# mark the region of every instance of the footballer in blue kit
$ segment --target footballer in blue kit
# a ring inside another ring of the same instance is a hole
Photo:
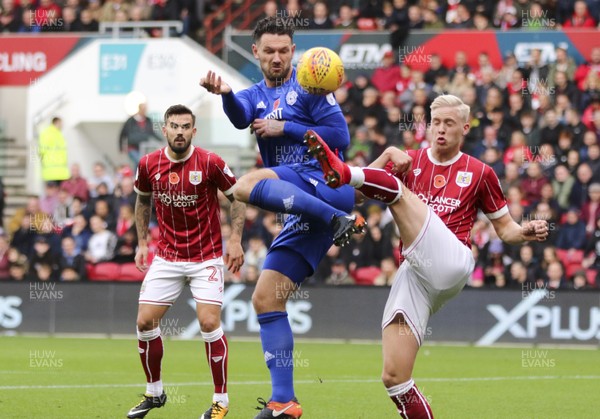
[[[254,30],[252,52],[259,62],[264,79],[249,88],[236,93],[220,77],[211,71],[199,83],[211,93],[221,95],[225,113],[236,128],[245,129],[250,126],[256,135],[264,168],[249,173],[239,178],[233,194],[236,199],[273,212],[288,214],[283,229],[270,247],[252,298],[259,324],[264,356],[271,375],[272,393],[269,401],[260,400],[264,407],[255,418],[300,418],[302,409],[295,396],[293,384],[293,336],[285,308],[288,297],[315,269],[333,243],[340,245],[346,244],[352,234],[362,232],[366,223],[362,217],[349,214],[354,204],[354,190],[350,187],[332,189],[326,185],[321,168],[318,163],[307,151],[305,140],[312,136],[325,137],[330,148],[339,154],[348,147],[350,140],[347,124],[333,94],[322,96],[309,94],[297,83],[295,70],[291,64],[295,48],[293,41],[294,28],[285,19],[271,17],[260,20]]]

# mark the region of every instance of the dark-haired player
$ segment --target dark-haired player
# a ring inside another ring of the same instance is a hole
[[[332,243],[344,244],[352,233],[362,231],[365,223],[363,218],[349,215],[354,203],[354,191],[349,187],[332,190],[324,182],[317,162],[308,155],[303,140],[304,133],[310,128],[331,141],[329,147],[342,151],[349,145],[349,133],[343,114],[333,95],[321,96],[307,94],[298,84],[292,62],[295,46],[293,42],[294,29],[286,19],[273,17],[260,20],[254,29],[252,51],[261,68],[264,79],[247,89],[236,93],[220,77],[210,71],[199,83],[210,92],[221,95],[225,112],[235,127],[244,129],[250,126],[256,134],[263,162],[266,168],[249,173],[240,178],[234,192],[235,198],[271,211],[290,214],[282,231],[271,246],[253,295],[253,304],[258,316],[264,356],[271,375],[272,395],[256,418],[300,418],[302,410],[295,397],[293,383],[293,337],[286,311],[286,302],[290,293],[312,274]]]
[[[169,143],[166,147],[142,157],[138,165],[134,186],[137,193],[135,216],[139,245],[135,258],[137,267],[142,271],[147,269],[148,249],[147,238],[152,202],[155,206],[160,235],[157,252],[141,286],[137,321],[138,349],[147,381],[146,392],[141,402],[129,411],[128,418],[143,418],[151,409],[163,407],[167,399],[161,380],[161,364],[163,353],[160,324],[162,318],[181,293],[185,285],[189,284],[196,306],[198,318],[215,389],[211,407],[203,414],[202,419],[221,419],[228,413],[227,374],[228,344],[220,324],[224,283],[223,272],[225,265],[233,272],[237,272],[243,263],[241,240],[246,205],[233,199],[233,188],[236,182],[235,176],[219,156],[191,144],[196,132],[194,114],[184,105],[174,105],[167,110],[164,117],[163,133]],[[231,208],[232,234],[223,255],[218,194],[219,189],[232,201]]]

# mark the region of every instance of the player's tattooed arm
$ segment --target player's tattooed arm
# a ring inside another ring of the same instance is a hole
[[[145,271],[148,267],[147,263],[148,251],[147,239],[150,219],[151,211],[151,195],[142,195],[138,194],[137,196],[135,208],[135,221],[138,237],[138,249],[135,257],[136,267],[141,271]]]
[[[241,240],[245,219],[245,215],[246,205],[242,202],[237,200],[233,200],[231,204],[230,212],[232,232],[232,236],[237,236]]]
[[[287,122],[283,120],[265,119],[255,119],[250,126],[252,134],[255,133],[262,138],[277,137],[284,135],[284,127]]]
[[[150,218],[151,212],[151,199],[150,195],[146,196],[138,194],[137,196],[135,208],[135,220],[138,237],[138,243],[145,245],[147,244],[147,238]]]
[[[229,197],[231,203],[230,211],[231,223],[231,235],[226,249],[226,253],[224,259],[228,269],[233,273],[238,272],[244,262],[244,252],[241,244],[241,240],[244,226],[245,218],[246,205],[242,202],[235,200],[234,201],[232,196]]]

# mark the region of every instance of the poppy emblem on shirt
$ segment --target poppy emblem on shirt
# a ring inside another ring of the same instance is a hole
[[[178,174],[174,172],[170,172],[169,175],[169,183],[171,184],[175,184],[179,183],[180,179]]]
[[[278,99],[274,101],[273,105],[273,109],[274,111],[278,109],[280,103],[280,99],[278,97]]]
[[[472,181],[473,174],[472,172],[458,171],[456,179],[456,184],[460,187],[466,187],[470,185]]]
[[[444,176],[440,174],[439,174],[434,177],[434,186],[437,188],[441,188],[445,186],[447,182]]]
[[[194,185],[197,185],[201,183],[202,179],[202,171],[190,171],[189,174],[189,182]]]

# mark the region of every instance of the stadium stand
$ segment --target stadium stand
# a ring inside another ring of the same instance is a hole
[[[533,254],[526,258],[520,247],[502,246],[494,236],[490,224],[483,219],[473,229],[473,249],[478,261],[471,285],[498,288],[519,286],[510,269],[514,261],[524,264],[527,283],[547,284],[549,266],[558,260],[564,272],[560,287],[574,288],[572,279],[583,272],[588,287],[596,287],[600,256],[599,198],[600,178],[600,47],[591,48],[585,62],[577,67],[562,44],[556,46],[556,61],[545,62],[540,51],[533,51],[531,61],[519,67],[513,53],[504,55],[502,66],[493,67],[485,53],[479,56],[477,67],[468,67],[464,51],[457,51],[454,64],[444,66],[436,56],[425,71],[400,62],[398,54],[386,53],[380,67],[371,76],[363,74],[345,82],[337,95],[348,122],[352,141],[345,158],[353,165],[366,165],[389,144],[409,150],[427,146],[428,105],[439,92],[455,93],[471,106],[471,130],[463,151],[486,161],[494,167],[508,196],[510,213],[518,222],[542,216],[549,219],[553,231],[548,246],[526,246]],[[416,1],[320,2],[329,13],[326,17],[295,1],[174,1],[76,0],[56,1],[3,0],[0,9],[0,32],[30,33],[57,30],[68,32],[98,30],[99,22],[181,21],[183,33],[201,42],[216,55],[223,47],[223,31],[227,26],[249,29],[258,18],[275,13],[283,17],[307,17],[311,28],[357,29],[363,31],[388,30],[392,46],[399,46],[410,31],[440,29],[550,30],[560,28],[596,28],[600,19],[598,2],[518,2]],[[23,276],[21,270],[33,256],[35,239],[40,236],[53,240],[69,234],[76,239],[78,253],[85,254],[90,235],[86,227],[74,227],[80,214],[87,220],[97,212],[94,202],[104,200],[111,211],[102,218],[118,219],[121,185],[125,176],[119,171],[109,176],[116,192],[104,191],[98,198],[96,185],[89,182],[88,194],[65,187],[67,205],[57,205],[42,213],[36,203],[21,197],[21,207],[6,224],[4,237],[11,240],[7,269],[0,270],[7,280],[37,279],[31,270]],[[357,209],[368,217],[377,206],[382,214],[370,220],[366,237],[355,237],[346,250],[327,257],[310,281],[320,285],[330,276],[332,263],[342,257],[355,284],[372,285],[381,271],[382,260],[392,257],[398,263],[397,236],[388,213],[375,202],[363,202]],[[89,281],[141,281],[143,277],[130,262],[105,261],[86,265]],[[260,233],[268,244],[278,230],[265,222],[264,226],[249,221],[245,239]],[[568,222],[570,209],[586,216],[575,224]],[[51,280],[62,280],[58,265],[51,265]],[[151,228],[151,243],[158,241],[158,227]],[[147,30],[143,36],[162,36],[159,30]],[[258,220],[270,220],[269,214],[259,210]],[[121,236],[126,232],[112,225],[112,233]],[[51,26],[58,19],[64,19],[65,24]],[[228,279],[237,282],[246,280],[240,276]],[[60,246],[50,249],[60,257]]]

